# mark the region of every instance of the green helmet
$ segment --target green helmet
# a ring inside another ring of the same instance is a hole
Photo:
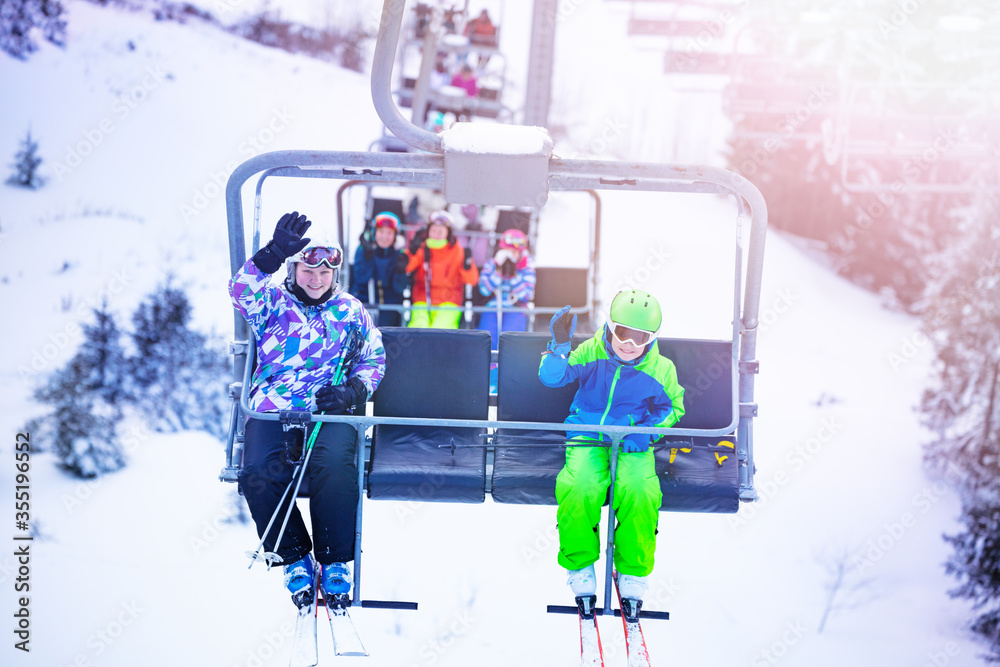
[[[610,312],[610,318],[613,322],[637,329],[654,332],[658,331],[662,321],[662,315],[660,307],[656,299],[650,293],[640,290],[628,290],[617,293],[612,302]]]

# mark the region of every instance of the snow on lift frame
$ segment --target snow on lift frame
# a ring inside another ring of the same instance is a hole
[[[765,201],[757,188],[742,176],[718,167],[552,158],[550,140],[547,154],[463,153],[458,141],[451,146],[440,136],[414,126],[403,118],[390,96],[393,56],[400,31],[401,13],[395,0],[385,0],[374,58],[371,83],[374,105],[383,122],[395,135],[424,152],[404,153],[289,150],[270,152],[253,157],[235,168],[227,184],[226,197],[231,273],[235,274],[246,261],[242,191],[245,182],[261,171],[283,176],[393,183],[419,183],[455,193],[486,192],[482,204],[519,204],[534,197],[536,206],[543,206],[549,190],[564,191],[612,190],[699,193],[733,196],[737,204],[733,321],[730,371],[731,397],[731,422],[723,428],[670,428],[576,425],[574,430],[600,432],[611,441],[609,507],[607,523],[604,613],[611,614],[615,514],[613,496],[619,443],[630,433],[687,437],[735,437],[739,502],[752,502],[758,498],[753,482],[754,473],[752,420],[757,414],[753,385],[759,364],[755,358],[767,214]],[[320,415],[302,411],[256,412],[249,407],[248,397],[255,344],[246,322],[234,311],[235,341],[229,346],[234,358],[234,381],[228,388],[233,401],[222,481],[237,482],[242,455],[243,427],[247,418],[281,422],[289,426],[303,426],[313,421],[353,424],[358,430],[358,457],[365,456],[367,428],[379,425],[525,430],[565,432],[565,423],[346,415]],[[361,542],[366,465],[358,460],[359,489],[352,603],[356,606],[415,609],[414,603],[361,600]],[[744,222],[749,217],[750,227],[746,266],[743,266]],[[475,126],[510,129],[547,135],[543,129],[499,125]],[[511,195],[510,187],[515,188],[517,201],[496,200]],[[536,178],[525,181],[523,172],[534,170]],[[259,229],[253,240],[253,251],[259,247]],[[478,169],[468,169],[470,158]],[[516,183],[496,183],[505,179]]]

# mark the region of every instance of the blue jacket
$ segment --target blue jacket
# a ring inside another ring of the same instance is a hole
[[[566,357],[553,353],[543,354],[539,370],[540,381],[547,387],[560,387],[579,379],[580,386],[575,396],[565,423],[598,425],[605,424],[651,427],[671,427],[684,415],[683,399],[684,389],[678,384],[676,369],[673,362],[660,354],[656,345],[651,345],[643,356],[631,362],[623,362],[613,353],[605,326],[590,339],[581,344]],[[593,432],[568,432],[567,437],[594,437]]]
[[[375,304],[402,304],[404,297],[403,293],[409,283],[406,272],[396,272],[397,261],[402,253],[394,248],[375,247],[370,257],[366,259],[363,246],[359,246],[356,251],[351,273],[350,293],[363,303],[369,303],[369,281],[375,279]]]

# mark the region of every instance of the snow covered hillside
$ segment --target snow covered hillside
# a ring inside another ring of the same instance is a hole
[[[765,271],[755,434],[759,501],[733,516],[662,514],[655,571],[646,608],[671,611],[671,621],[644,624],[653,664],[815,667],[861,666],[966,667],[982,664],[963,626],[970,610],[948,598],[941,533],[955,531],[958,501],[942,480],[927,479],[920,468],[922,435],[914,409],[931,359],[915,319],[884,311],[875,297],[840,280],[787,237],[770,234]],[[193,299],[196,325],[224,340],[231,336],[232,314],[225,288],[229,267],[222,189],[232,167],[260,152],[281,149],[363,150],[381,132],[365,76],[248,43],[200,24],[179,25],[71,0],[67,49],[45,45],[26,62],[0,58],[0,157],[9,160],[28,127],[40,144],[47,184],[35,192],[0,185],[0,303],[8,315],[0,339],[7,356],[0,370],[0,494],[13,536],[14,442],[26,419],[39,413],[30,394],[42,377],[71,358],[91,308],[106,299],[111,311],[124,316],[170,272]],[[233,487],[215,480],[223,464],[222,445],[202,433],[154,434],[135,424],[126,470],[89,483],[67,478],[44,453],[31,457],[31,519],[42,534],[30,545],[30,654],[16,650],[16,541],[0,549],[0,615],[7,620],[0,664],[39,666],[223,665],[227,667],[286,666],[294,611],[276,573],[248,567],[244,553],[258,542],[251,526],[231,523]],[[555,508],[370,502],[365,505],[364,597],[418,601],[417,613],[359,609],[353,615],[372,655],[366,665],[576,665],[576,620],[544,613],[545,605],[570,601],[556,558]],[[721,246],[713,264],[688,255],[710,258],[712,239],[732,232],[732,207],[713,199],[691,203],[671,197],[664,230],[645,202],[618,197],[608,204],[616,222],[605,229],[601,292],[605,295],[651,257],[665,257],[642,283],[655,294],[677,295],[670,310],[681,334],[702,332],[694,285],[723,300],[710,325],[712,335],[726,327],[731,242]],[[283,210],[308,210],[315,221],[332,220],[333,200],[319,187],[290,198],[280,186],[267,192],[266,230]],[[618,620],[601,619],[609,665],[625,665]],[[819,631],[838,563],[844,576],[823,629]],[[321,664],[334,664],[329,636],[321,633]]]

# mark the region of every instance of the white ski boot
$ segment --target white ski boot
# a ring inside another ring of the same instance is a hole
[[[597,587],[596,577],[594,565],[592,564],[586,567],[576,570],[567,570],[567,582],[576,597],[583,597],[596,595]]]

